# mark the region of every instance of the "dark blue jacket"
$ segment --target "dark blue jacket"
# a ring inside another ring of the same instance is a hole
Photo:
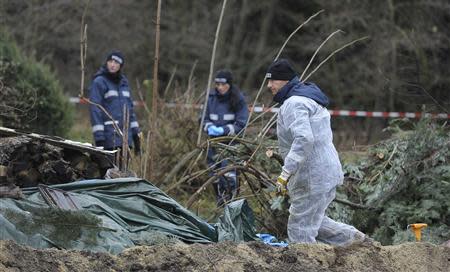
[[[230,105],[231,89],[224,95],[222,95],[215,89],[210,91],[207,105],[204,122],[204,131],[208,132],[207,131],[208,126],[213,125],[224,128],[224,135],[233,136],[240,132],[246,125],[249,113],[248,111],[248,107],[242,94],[239,91],[239,101],[238,105],[237,110],[233,111]],[[231,88],[236,88],[233,84]]]
[[[287,99],[292,96],[303,96],[312,99],[322,106],[327,107],[329,103],[329,99],[320,89],[317,85],[313,83],[307,82],[301,83],[298,77],[294,77],[293,79],[289,81],[286,85],[281,88],[278,93],[274,96],[273,100],[278,103],[282,104]]]
[[[102,66],[98,72],[95,75],[90,87],[90,95],[89,100],[104,107],[118,125],[121,130],[123,130],[123,109],[125,104],[130,113],[129,134],[129,146],[132,146],[132,136],[139,134],[139,127],[133,107],[133,102],[127,78],[123,74],[119,74],[117,79],[115,80],[109,75],[106,67]],[[91,123],[95,141],[105,141],[105,149],[113,149],[122,145],[122,140],[119,134],[115,130],[111,119],[98,107],[91,104],[90,109]]]

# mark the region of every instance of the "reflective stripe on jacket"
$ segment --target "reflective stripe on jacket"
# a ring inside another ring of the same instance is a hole
[[[211,90],[208,99],[207,107],[205,115],[204,124],[204,131],[207,131],[208,126],[213,125],[224,128],[224,135],[232,136],[238,134],[246,125],[249,113],[248,111],[248,107],[242,94],[239,91],[239,105],[237,110],[235,111],[232,110],[230,104],[230,96],[231,90],[224,95],[222,95],[215,90]],[[236,88],[234,85],[230,88]]]
[[[117,124],[120,129],[123,130],[123,121],[124,117],[123,110],[125,105],[128,108],[130,113],[129,134],[129,145],[132,146],[132,136],[139,133],[139,125],[137,121],[133,106],[131,91],[129,87],[127,78],[122,73],[120,76],[120,80],[116,83],[108,76],[106,68],[102,67],[97,73],[94,78],[89,89],[90,93],[90,100],[95,103],[100,105],[105,108],[108,113],[112,116],[113,120],[110,119],[98,106],[90,105],[90,114],[93,134],[95,141],[105,141],[105,148],[109,149],[118,147],[122,145],[122,139],[118,133],[114,130],[113,122]]]

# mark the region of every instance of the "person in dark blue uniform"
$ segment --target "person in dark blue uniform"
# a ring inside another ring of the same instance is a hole
[[[215,80],[215,89],[210,90],[204,121],[204,130],[210,137],[233,136],[239,133],[246,125],[249,113],[244,97],[239,89],[233,82],[233,77],[231,72],[227,70],[221,70],[216,73]],[[236,171],[231,171],[220,177],[213,185],[216,193],[218,207],[236,195],[238,186],[237,181],[237,175]],[[217,162],[214,157],[216,152],[213,148],[209,148],[208,152],[207,161],[209,166],[216,164],[215,169],[223,168],[227,166],[227,161]]]
[[[93,77],[93,79],[89,89],[90,93],[89,97],[90,101],[100,105],[112,116],[113,121],[96,105],[90,105],[90,114],[93,134],[96,147],[102,147],[107,150],[114,150],[122,147],[122,138],[113,125],[114,121],[123,132],[124,124],[124,114],[123,110],[125,105],[129,113],[128,145],[133,148],[136,154],[140,152],[139,125],[137,121],[133,106],[133,102],[130,89],[127,78],[122,72],[125,61],[123,54],[119,51],[111,51],[108,55],[104,63]]]

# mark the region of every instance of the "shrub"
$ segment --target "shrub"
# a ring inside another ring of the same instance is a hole
[[[433,234],[428,236],[426,240],[439,243],[447,240],[450,232],[450,170],[450,132],[447,126],[425,118],[416,123],[404,120],[396,120],[389,128],[394,134],[390,139],[380,142],[368,150],[368,156],[353,164],[345,164],[347,181],[342,197],[347,196],[352,202],[361,202],[371,210],[356,209],[350,222],[384,244],[396,244],[412,238],[411,230],[406,231],[409,224],[416,223],[427,223],[429,227],[426,232]]]
[[[17,46],[4,31],[0,30],[0,122],[3,126],[45,134],[63,136],[65,136],[72,124],[72,107],[64,96],[62,88],[55,76],[46,65],[23,55]]]

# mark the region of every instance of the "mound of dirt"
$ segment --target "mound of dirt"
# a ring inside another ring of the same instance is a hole
[[[334,247],[322,244],[307,245],[303,244],[292,245],[286,248],[276,248],[258,242],[242,243],[237,244],[229,242],[205,245],[197,244],[189,245],[181,243],[166,245],[145,246],[131,248],[116,256],[103,253],[58,250],[54,249],[39,250],[19,245],[11,241],[0,241],[0,271],[153,271],[396,271],[447,271],[450,264],[450,248],[426,243],[410,243],[394,246],[384,246],[356,244],[346,247]]]

